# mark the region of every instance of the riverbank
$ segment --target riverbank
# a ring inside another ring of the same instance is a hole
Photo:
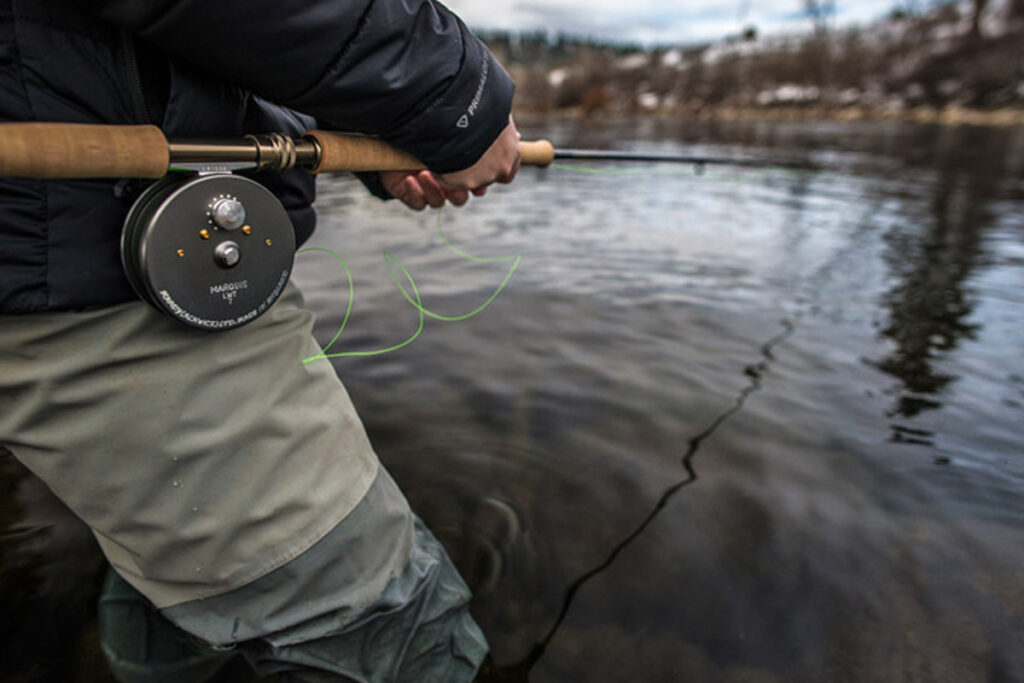
[[[581,39],[561,38],[553,42],[542,36],[491,36],[489,43],[517,83],[516,105],[524,110],[571,116],[646,115],[718,120],[817,121],[870,121],[983,126],[1024,126],[1024,0],[997,0],[984,9],[966,2],[944,4],[917,15],[896,14],[869,25],[838,30],[821,24],[811,33],[759,37],[755,30],[704,45],[651,47],[595,44]]]

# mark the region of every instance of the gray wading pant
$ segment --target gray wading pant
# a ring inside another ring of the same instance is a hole
[[[439,544],[413,515],[404,498],[378,462],[344,388],[326,361],[300,362],[320,352],[311,336],[312,320],[296,287],[290,286],[273,308],[248,326],[224,332],[192,331],[137,302],[88,312],[0,317],[0,442],[42,479],[93,531],[114,569],[101,602],[103,645],[120,680],[197,683],[218,664],[227,649],[244,655],[260,672],[298,681],[470,681],[488,649],[482,634],[468,614],[469,592]]]
[[[232,655],[244,657],[258,674],[282,681],[449,682],[470,681],[487,652],[487,642],[467,611],[469,592],[441,546],[418,518],[413,517],[413,540],[408,564],[367,607],[354,607],[343,585],[363,581],[362,574],[377,572],[387,553],[375,539],[408,524],[409,518],[402,495],[384,469],[358,507],[323,540],[291,563],[235,591],[159,611],[114,572],[109,573],[100,602],[101,643],[115,676],[123,683],[201,683],[217,673]],[[211,648],[188,634],[198,634],[223,645]]]

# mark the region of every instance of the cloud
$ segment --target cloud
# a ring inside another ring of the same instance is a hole
[[[524,31],[546,31],[554,35],[562,32],[605,40],[651,43],[689,43],[718,39],[738,32],[748,25],[755,25],[762,34],[806,30],[811,24],[803,14],[802,0],[736,0],[732,2],[710,2],[704,0],[523,0],[448,0],[445,4],[465,19],[473,28]],[[884,14],[893,6],[894,0],[849,0],[837,3],[836,20],[838,24],[867,22]]]

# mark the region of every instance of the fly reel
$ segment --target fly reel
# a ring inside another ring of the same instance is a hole
[[[246,324],[266,312],[282,293],[292,271],[295,248],[293,225],[280,202],[268,189],[249,179],[228,173],[168,175],[147,189],[133,205],[125,222],[121,240],[122,263],[129,282],[141,299],[186,325],[207,330],[226,330]]]

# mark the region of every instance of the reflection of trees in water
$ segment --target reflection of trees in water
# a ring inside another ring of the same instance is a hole
[[[1001,137],[984,130],[942,130],[939,141],[920,141],[935,150],[933,164],[937,174],[926,216],[910,210],[907,221],[885,236],[889,247],[886,259],[898,283],[884,295],[883,303],[889,312],[889,321],[880,333],[896,345],[891,353],[876,363],[879,369],[899,380],[898,397],[889,415],[906,419],[942,406],[940,395],[957,377],[940,370],[936,364],[954,350],[963,339],[973,339],[980,326],[969,322],[975,302],[966,283],[981,262],[984,232],[996,218],[989,205],[1003,179],[1005,159],[1000,148]],[[930,445],[928,432],[894,424],[892,440]]]

